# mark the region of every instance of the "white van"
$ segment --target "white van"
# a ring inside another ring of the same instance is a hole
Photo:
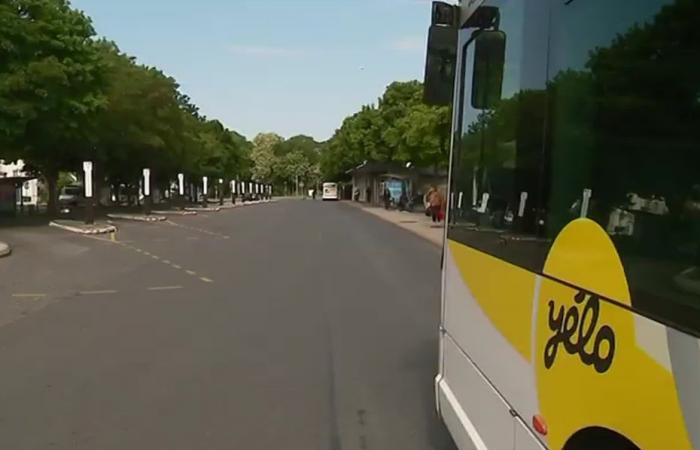
[[[323,183],[323,191],[322,200],[326,201],[327,200],[335,200],[335,201],[339,200],[337,184],[331,182]]]

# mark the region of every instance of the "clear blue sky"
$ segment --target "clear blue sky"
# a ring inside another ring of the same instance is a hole
[[[121,49],[145,64],[157,66],[179,81],[183,89],[208,117],[220,119],[227,126],[251,138],[259,132],[273,131],[287,137],[297,134],[307,134],[319,139],[327,139],[340,125],[343,118],[359,109],[361,105],[376,101],[390,81],[422,78],[427,30],[430,19],[430,1],[424,0],[72,0],[73,5],[92,16],[97,33],[117,42]]]

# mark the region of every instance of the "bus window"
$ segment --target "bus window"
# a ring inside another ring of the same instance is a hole
[[[463,50],[462,58],[460,120],[453,157],[452,190],[455,200],[451,205],[449,238],[532,270],[540,270],[546,254],[547,246],[541,235],[540,217],[541,175],[543,165],[547,35],[547,0],[525,2],[509,0],[492,2],[498,13],[488,31],[501,33],[505,44],[504,70],[496,69],[484,74],[493,64],[479,64],[475,60],[477,43],[482,30],[470,29],[462,31],[472,36]],[[481,83],[487,84],[490,92],[499,92],[497,88],[501,81],[500,98],[487,101],[474,101],[475,70]]]
[[[547,139],[551,144],[548,153],[545,181],[547,198],[546,236],[553,239],[568,222],[577,217],[587,217],[594,220],[609,233],[622,259],[632,296],[633,307],[649,315],[697,334],[700,330],[700,144],[699,70],[700,48],[695,18],[700,14],[700,2],[680,0],[645,0],[631,3],[603,0],[553,2],[551,26],[548,91],[551,120]]]

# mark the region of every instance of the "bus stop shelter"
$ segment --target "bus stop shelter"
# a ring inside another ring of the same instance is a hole
[[[15,176],[13,177],[8,177],[0,178],[0,215],[5,216],[11,216],[16,214],[18,203],[22,203],[22,197],[18,193],[21,189],[24,183],[35,178],[30,176]]]

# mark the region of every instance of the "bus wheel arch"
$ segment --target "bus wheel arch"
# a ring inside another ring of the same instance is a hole
[[[640,450],[639,447],[626,437],[612,430],[601,427],[589,427],[578,431],[571,436],[563,448],[563,450]]]

